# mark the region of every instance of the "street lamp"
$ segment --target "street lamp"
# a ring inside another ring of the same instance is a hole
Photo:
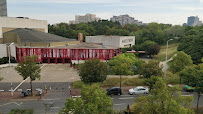
[[[8,47],[9,61],[9,75],[11,76],[9,76],[11,80],[11,94],[13,97],[13,87],[11,75],[11,66],[10,62],[11,64],[10,58],[11,54],[11,50],[10,46],[14,44],[14,42],[12,42]]]
[[[166,79],[166,72],[167,68],[166,70],[167,62],[167,56],[168,46],[168,42],[174,39],[170,39],[167,41],[166,54],[166,58],[165,63],[166,61],[165,66],[165,81]]]

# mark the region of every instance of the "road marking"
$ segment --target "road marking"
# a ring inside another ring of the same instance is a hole
[[[59,107],[50,107],[53,108],[61,108]]]
[[[17,106],[21,106],[23,102],[22,102],[19,104],[15,102],[11,102],[9,103],[5,103],[7,104],[0,105],[0,107],[3,106],[5,106],[11,104],[16,104]]]
[[[191,95],[180,95],[183,96],[193,96],[193,94]]]
[[[54,99],[41,99],[44,100],[60,100],[62,98],[56,98]]]
[[[116,105],[126,105],[126,103],[122,103],[120,104],[113,104]]]
[[[125,98],[118,98],[121,99],[134,99],[134,97],[127,97]]]

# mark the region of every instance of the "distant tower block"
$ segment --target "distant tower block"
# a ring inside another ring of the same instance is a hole
[[[6,0],[0,0],[0,17],[8,16],[7,15],[7,4]]]
[[[78,35],[78,41],[83,42],[83,35],[84,34],[80,33]]]

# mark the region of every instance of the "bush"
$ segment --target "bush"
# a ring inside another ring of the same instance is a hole
[[[129,86],[144,86],[144,83],[145,79],[141,78],[130,78],[122,83],[124,84],[122,85]]]
[[[0,58],[0,64],[4,64],[9,63],[9,57],[2,57],[4,58]],[[11,57],[11,63],[17,63],[17,62],[14,57]]]
[[[167,71],[166,74],[166,79],[168,84],[179,84],[180,80],[180,79],[179,75],[171,73],[172,72]]]
[[[71,83],[71,86],[74,88],[82,88],[82,87],[84,84],[81,80],[80,81],[76,81]]]
[[[7,114],[33,114],[34,110],[33,112],[33,109],[13,109]]]

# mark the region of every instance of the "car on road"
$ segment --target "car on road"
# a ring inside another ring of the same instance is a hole
[[[199,87],[194,87],[187,85],[185,85],[184,90],[189,91],[187,92],[192,92],[197,90]]]
[[[130,95],[141,94],[148,94],[149,93],[149,89],[147,87],[139,86],[135,87],[137,88],[133,88],[129,89],[129,93]]]
[[[122,93],[122,89],[119,87],[112,87],[110,88],[109,88],[105,91],[107,91],[107,95],[121,95]]]

